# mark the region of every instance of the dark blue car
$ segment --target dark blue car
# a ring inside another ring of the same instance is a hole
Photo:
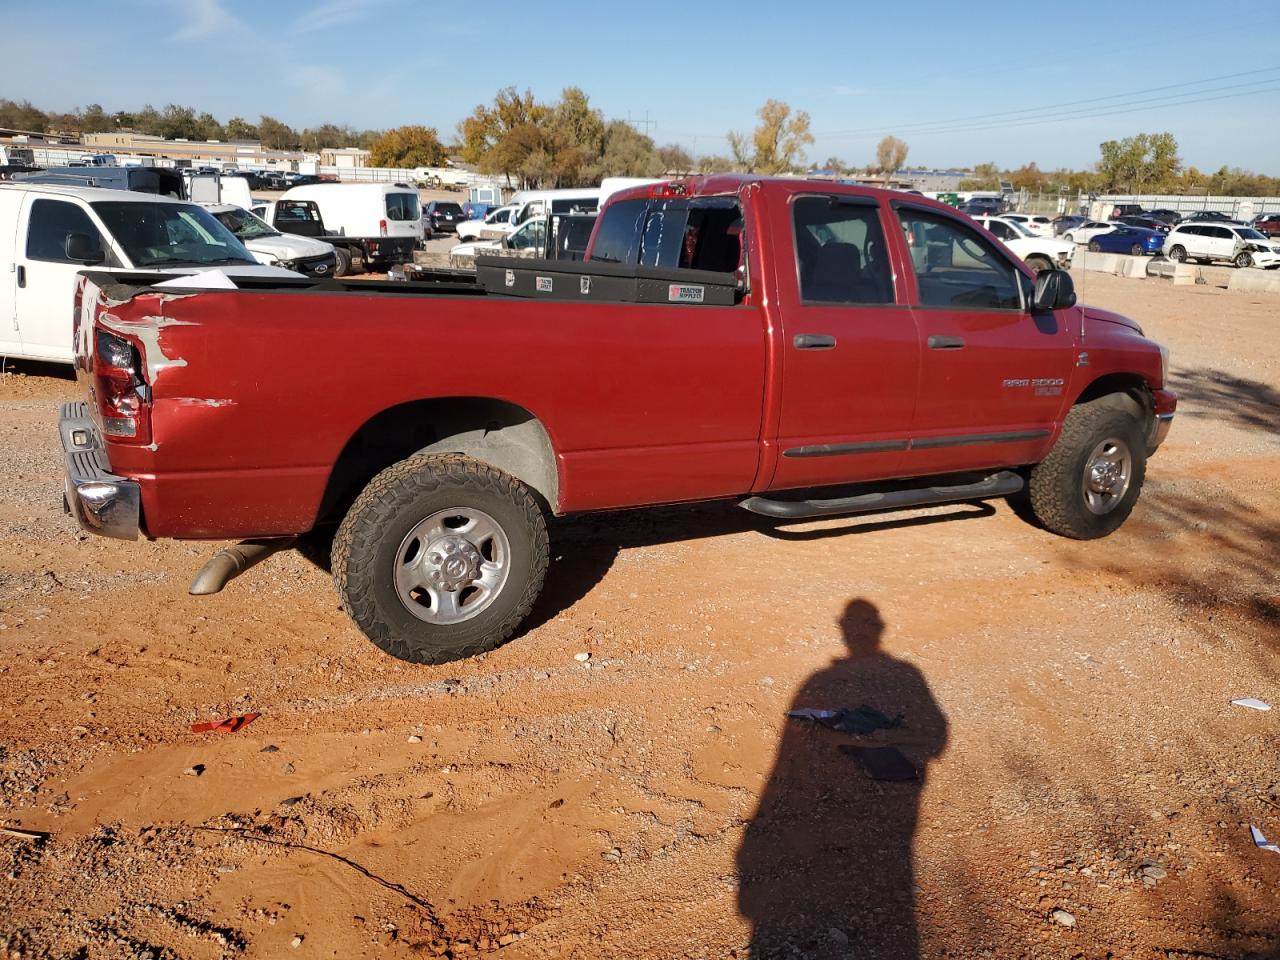
[[[1089,242],[1088,249],[1095,252],[1125,253],[1137,256],[1160,253],[1166,236],[1162,231],[1130,226],[1119,226],[1114,230],[1107,233],[1095,235]]]

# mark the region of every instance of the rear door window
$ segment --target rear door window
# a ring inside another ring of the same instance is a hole
[[[1020,271],[975,229],[950,218],[928,211],[904,207],[899,214],[917,283],[921,306],[971,310],[1022,310],[1022,286],[1019,282]]]
[[[388,220],[396,222],[417,221],[421,216],[419,200],[417,194],[403,193],[389,193],[385,195],[386,215]]]
[[[894,302],[892,273],[877,203],[831,196],[803,196],[793,202],[793,220],[798,274],[802,300],[806,302],[856,304],[886,304]]]
[[[647,201],[641,198],[622,201],[607,206],[601,218],[591,252],[591,258],[602,262],[627,263],[632,251],[637,245],[641,222],[644,217]]]

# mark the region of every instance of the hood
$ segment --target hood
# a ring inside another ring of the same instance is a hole
[[[205,267],[190,265],[180,267],[156,268],[155,272],[178,275],[214,271],[220,271],[229,276],[272,277],[298,279],[299,273],[280,267],[263,265],[239,264],[219,264]]]
[[[255,238],[243,243],[258,259],[291,260],[306,257],[322,256],[334,251],[331,244],[310,238],[288,234],[282,234],[278,236]]]
[[[1143,335],[1142,329],[1137,322],[1120,314],[1098,308],[1083,305],[1082,310],[1087,321],[1110,323],[1125,327],[1141,336]]]

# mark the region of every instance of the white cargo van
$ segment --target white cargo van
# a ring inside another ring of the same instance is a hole
[[[415,248],[423,236],[419,196],[415,188],[388,184],[321,183],[290,188],[282,195],[271,210],[278,211],[290,201],[308,201],[315,204],[323,224],[322,238],[336,247],[345,248],[350,260],[358,255],[364,262],[366,270],[385,270],[390,263],[413,263]],[[289,224],[268,220],[273,226],[286,232],[291,232]]]
[[[509,203],[517,207],[517,211],[510,221],[510,232],[523,223],[537,216],[546,216],[557,213],[592,213],[598,210],[601,197],[601,188],[565,188],[550,190],[527,190],[516,193]]]
[[[231,275],[298,277],[295,272],[259,264],[239,240],[200,205],[132,191],[17,182],[0,184],[0,356],[62,362],[72,362],[73,300],[77,272],[90,267],[180,274],[217,268]]]

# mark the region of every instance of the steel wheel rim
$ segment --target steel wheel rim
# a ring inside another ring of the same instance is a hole
[[[1085,504],[1091,513],[1101,516],[1110,513],[1122,502],[1131,484],[1133,469],[1133,457],[1127,442],[1117,437],[1108,437],[1097,444],[1085,462],[1083,473],[1083,491]]]
[[[489,514],[475,508],[458,506],[436,511],[415,525],[405,536],[394,558],[394,577],[397,594],[405,608],[414,616],[428,623],[448,625],[472,619],[492,605],[507,581],[511,566],[510,542],[502,528]]]

